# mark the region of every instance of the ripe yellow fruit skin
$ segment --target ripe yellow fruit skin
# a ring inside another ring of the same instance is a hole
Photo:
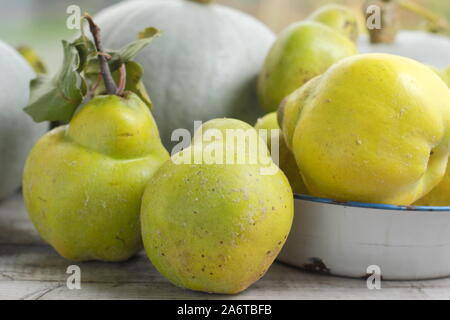
[[[332,198],[343,201],[357,201],[403,205],[409,205],[426,194],[442,180],[450,151],[450,92],[444,82],[428,67],[410,59],[386,54],[367,54],[344,59],[311,84],[293,94],[280,109],[283,127],[309,192],[313,195]],[[288,115],[298,115],[294,121]]]
[[[432,190],[422,198],[415,202],[414,205],[421,206],[450,206],[450,161],[447,167],[445,175],[441,182]],[[440,73],[439,74],[447,84],[450,87],[450,67]]]
[[[215,293],[230,294],[241,292],[264,275],[278,254],[286,239],[291,227],[293,216],[293,195],[287,179],[279,169],[275,175],[260,175],[260,164],[177,164],[168,160],[150,180],[143,197],[141,214],[143,243],[149,258],[158,271],[175,285],[193,290]],[[229,119],[217,119],[206,122],[202,128],[217,128],[223,131],[227,128],[255,129],[240,121]],[[200,152],[194,146],[199,137],[195,136],[193,145],[182,152]]]
[[[442,71],[442,77],[443,79],[450,88],[450,65],[449,67]]]
[[[23,191],[25,203],[30,217],[42,238],[56,249],[60,255],[70,260],[79,261],[91,260],[118,261],[126,260],[142,248],[139,217],[141,198],[146,184],[157,169],[169,156],[161,144],[155,123],[147,107],[133,93],[125,99],[114,96],[97,97],[83,107],[67,126],[56,128],[41,138],[33,148],[26,162],[23,178]]]
[[[352,41],[356,41],[358,34],[358,19],[355,13],[349,8],[345,6],[335,4],[331,4],[322,7],[311,14],[308,19],[324,24],[330,27],[334,30],[346,36],[352,40]]]
[[[277,110],[279,105],[283,99],[311,79],[323,73],[332,65],[343,58],[356,54],[357,50],[356,46],[350,39],[336,31],[325,25],[314,21],[307,21],[293,24],[281,33],[272,47],[266,59],[258,81],[258,93],[261,104],[267,112],[272,112]]]
[[[419,206],[450,206],[450,169],[448,166],[444,177],[438,185],[427,194],[423,197],[414,203],[414,205]]]
[[[278,132],[280,133],[273,138],[278,140],[279,148],[279,167],[284,173],[287,177],[289,181],[294,193],[299,194],[307,194],[307,189],[303,182],[303,178],[301,177],[300,172],[296,163],[294,156],[287,146],[281,131]],[[259,119],[258,120],[255,126],[256,131],[257,130],[263,129],[267,130],[280,129],[277,120],[277,113],[273,112]],[[269,131],[268,133],[269,137],[267,140],[268,146],[269,151],[271,152],[272,144],[272,137]]]

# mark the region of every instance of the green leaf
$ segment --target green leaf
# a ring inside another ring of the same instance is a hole
[[[133,60],[141,50],[147,46],[157,37],[161,34],[159,30],[150,26],[138,34],[138,39],[125,46],[118,50],[108,50],[107,52],[111,57],[108,62],[111,72],[117,71],[121,66],[121,65]],[[98,74],[100,71],[100,66],[97,57],[91,57],[87,63],[87,66],[85,70],[85,74]]]
[[[80,58],[79,65],[77,71],[80,72],[84,70],[88,62],[89,58],[94,57],[94,59],[97,59],[97,51],[95,47],[95,44],[85,36],[83,35],[82,35],[71,44],[78,50],[79,58]]]
[[[126,83],[125,90],[130,91],[138,95],[145,104],[152,110],[152,103],[143,83],[141,80],[144,72],[143,67],[139,64],[133,61],[130,61],[125,64],[126,70]],[[116,71],[113,75],[116,82],[118,82],[119,76],[119,71]]]
[[[100,65],[97,57],[96,56],[94,57],[90,57],[86,63],[86,68],[85,66],[84,73],[87,75],[96,75],[100,73],[101,71]],[[111,72],[114,72],[119,69],[122,64],[122,60],[117,52],[112,51],[108,51],[107,54],[109,54],[111,57],[108,63]]]
[[[155,38],[160,36],[161,34],[159,30],[150,26],[138,34],[138,39],[123,47],[118,51],[119,55],[124,63],[125,63],[135,58],[140,51],[151,43]]]
[[[64,52],[64,58],[63,65],[60,71],[52,78],[41,76],[32,81],[31,86],[32,90],[30,104],[23,110],[32,117],[35,122],[52,121],[69,121],[77,108],[81,103],[83,99],[84,93],[86,87],[84,81],[76,71],[80,66],[80,58],[79,53],[75,45],[71,44],[66,41],[62,41]]]
[[[61,70],[52,78],[40,75],[31,82],[31,96],[29,105],[23,109],[37,122],[52,121],[69,122],[78,107],[82,102],[87,92],[87,80],[92,86],[98,82],[98,76],[101,72],[95,46],[92,40],[83,35],[71,43],[63,40],[64,60]],[[151,109],[152,103],[142,83],[143,68],[138,64],[131,61],[134,57],[156,37],[161,34],[157,28],[147,28],[139,34],[138,39],[118,50],[106,51],[111,57],[108,62],[111,71],[115,80],[118,81],[120,66],[125,63],[127,74],[125,90],[135,92]],[[105,90],[103,80],[95,90],[94,94],[103,94]]]

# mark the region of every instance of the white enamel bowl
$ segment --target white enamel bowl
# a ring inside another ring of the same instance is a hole
[[[330,199],[318,198],[302,195],[295,195],[295,215],[292,229],[285,245],[278,258],[282,262],[312,271],[335,275],[362,278],[366,277],[368,267],[374,265],[381,269],[382,278],[386,280],[410,280],[429,279],[450,276],[450,207],[410,207],[351,202],[341,203]]]
[[[295,216],[292,230],[278,259],[285,263],[312,271],[348,277],[367,277],[367,267],[374,265],[380,267],[383,279],[398,280],[412,280],[438,278],[450,276],[450,207],[406,207],[352,202],[340,203],[332,200],[299,195],[295,195]],[[418,31],[401,31],[395,44],[370,45],[366,37],[362,37],[359,42],[360,53],[382,52],[406,56],[437,67],[442,68],[450,64],[450,38]]]

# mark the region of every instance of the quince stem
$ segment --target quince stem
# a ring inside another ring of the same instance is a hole
[[[118,90],[112,76],[108,63],[108,54],[104,52],[100,34],[100,28],[96,25],[91,16],[86,12],[83,17],[88,21],[91,34],[92,34],[97,51],[98,58],[100,64],[101,74],[108,94],[113,95],[117,94]]]
[[[422,6],[412,2],[409,0],[398,0],[400,7],[417,15],[427,20],[431,27],[431,31],[436,30],[436,32],[441,30],[446,31],[450,31],[450,25],[448,21],[444,18],[438,15]]]
[[[438,15],[424,7],[409,0],[367,0],[365,5],[364,10],[370,5],[373,4],[378,5],[381,9],[383,27],[380,29],[369,30],[371,43],[390,43],[395,42],[397,32],[401,27],[401,22],[398,21],[398,13],[401,9],[412,13],[426,20],[428,24],[428,32],[447,34],[450,30],[450,23],[443,17]]]
[[[121,96],[125,95],[124,94],[125,89],[126,85],[126,68],[125,64],[122,64],[119,70],[119,84],[117,88],[116,95]]]
[[[367,8],[372,5],[379,7],[381,16],[381,21],[382,25],[381,28],[368,29],[370,39],[371,44],[379,43],[392,43],[395,41],[397,33],[399,29],[398,14],[398,4],[397,0],[366,0],[366,1],[363,7],[364,13],[368,16]]]

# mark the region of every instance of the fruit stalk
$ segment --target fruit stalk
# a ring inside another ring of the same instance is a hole
[[[125,89],[126,85],[126,69],[125,64],[122,64],[119,70],[119,83],[116,94],[119,96],[123,96],[124,94]]]
[[[107,54],[104,52],[100,34],[100,29],[95,23],[92,18],[89,14],[85,13],[84,18],[88,21],[91,34],[92,34],[97,51],[99,61],[101,70],[101,72],[107,93],[111,95],[116,95],[118,90],[114,81],[110,70],[108,65],[108,61]]]
[[[399,14],[400,10],[404,10],[413,13],[427,21],[428,25],[427,31],[435,33],[443,32],[444,34],[450,32],[450,25],[446,19],[440,16],[418,4],[414,3],[409,0],[367,0],[364,7],[364,11],[371,5],[375,4],[381,8],[382,29],[367,30],[369,31],[371,43],[391,43],[395,42],[397,33],[401,27],[401,20],[399,23]]]
[[[398,0],[399,6],[403,9],[411,12],[425,19],[430,24],[431,28],[430,32],[438,32],[439,30],[446,31],[450,31],[450,25],[446,19],[423,7],[419,5],[408,0]]]
[[[370,6],[374,5],[379,7],[381,11],[381,28],[368,29],[371,44],[384,43],[394,43],[398,32],[400,28],[399,23],[399,16],[398,18],[399,6],[397,0],[367,0],[363,8],[367,19],[371,13],[367,12],[367,10]]]

